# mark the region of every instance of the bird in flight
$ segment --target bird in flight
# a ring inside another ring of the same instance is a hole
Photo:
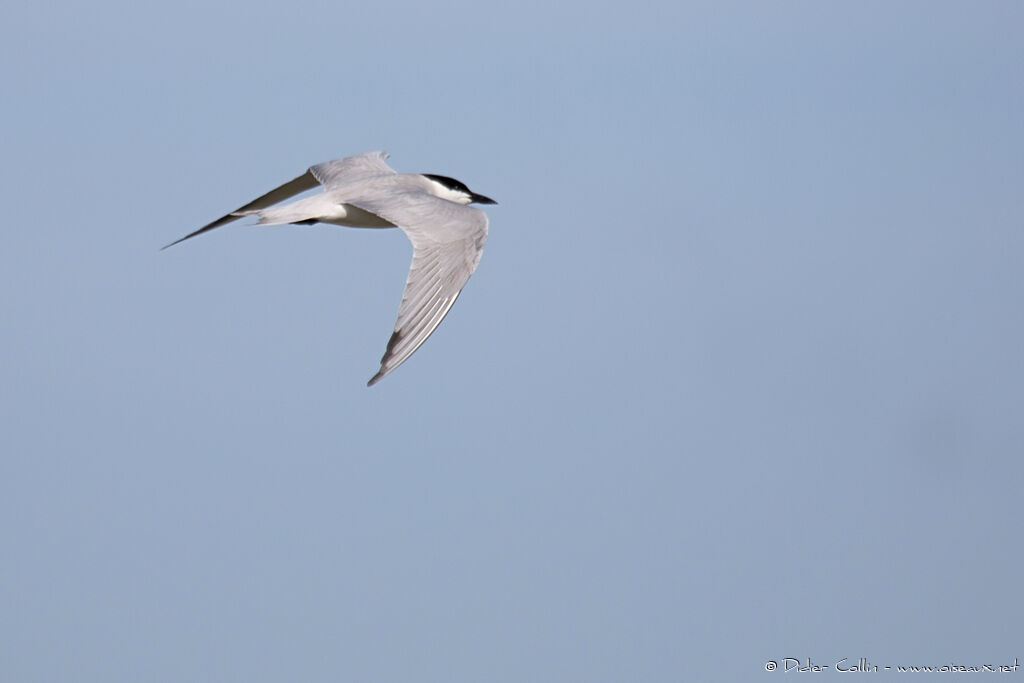
[[[398,173],[386,164],[386,152],[370,152],[313,165],[302,175],[272,190],[234,211],[167,245],[163,249],[246,216],[257,216],[259,225],[326,223],[348,227],[401,228],[413,245],[413,256],[395,326],[377,373],[367,382],[370,387],[402,364],[433,332],[448,312],[479,262],[488,232],[488,219],[486,213],[468,204],[497,204],[493,199],[473,192],[463,183],[447,176],[431,174]],[[321,185],[322,192],[287,203],[281,202]]]

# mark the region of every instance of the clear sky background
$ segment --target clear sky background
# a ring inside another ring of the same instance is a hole
[[[0,287],[0,680],[14,682],[264,681],[569,682],[777,680],[765,662],[791,657],[820,664],[1000,665],[1023,659],[1021,610],[1024,420],[1024,5],[1018,2],[693,3],[513,2],[99,2],[8,2],[0,13],[2,228]],[[325,159],[385,148],[395,169],[449,174],[497,200],[483,261],[445,322],[404,366],[368,390],[393,324],[412,250],[400,231],[232,225],[163,252],[159,248]]]

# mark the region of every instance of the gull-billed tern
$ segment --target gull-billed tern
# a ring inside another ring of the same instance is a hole
[[[430,336],[446,315],[479,262],[488,232],[488,219],[485,213],[467,204],[497,204],[494,200],[473,192],[463,183],[447,176],[428,174],[397,173],[386,164],[386,152],[370,152],[313,165],[302,175],[270,191],[249,203],[164,247],[168,247],[246,216],[255,215],[261,225],[329,223],[342,226],[378,228],[400,227],[413,244],[413,257],[393,333],[387,345],[379,370],[367,383],[372,386],[402,363]],[[323,186],[321,193],[277,206],[281,202],[314,187]]]

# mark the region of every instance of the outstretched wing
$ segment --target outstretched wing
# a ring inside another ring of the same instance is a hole
[[[309,169],[304,174],[270,191],[249,203],[187,235],[163,247],[164,249],[196,236],[205,232],[224,225],[242,217],[243,212],[262,209],[280,202],[300,193],[316,187],[319,183]]]
[[[385,152],[371,152],[317,164],[309,168],[305,173],[193,232],[163,247],[164,249],[240,218],[246,213],[266,208],[320,185],[332,189],[345,186],[371,177],[396,173],[384,161],[389,155]]]
[[[378,372],[367,383],[372,386],[410,357],[438,326],[452,306],[479,262],[487,238],[488,217],[480,210],[441,199],[430,194],[417,192],[380,200],[358,200],[350,203],[380,216],[400,227],[406,234],[413,246],[413,257],[393,333],[389,341]]]

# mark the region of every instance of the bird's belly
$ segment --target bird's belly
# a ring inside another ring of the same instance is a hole
[[[393,224],[376,215],[349,204],[337,205],[337,211],[319,218],[320,222],[329,223],[342,226],[353,227],[380,228],[397,227]]]

